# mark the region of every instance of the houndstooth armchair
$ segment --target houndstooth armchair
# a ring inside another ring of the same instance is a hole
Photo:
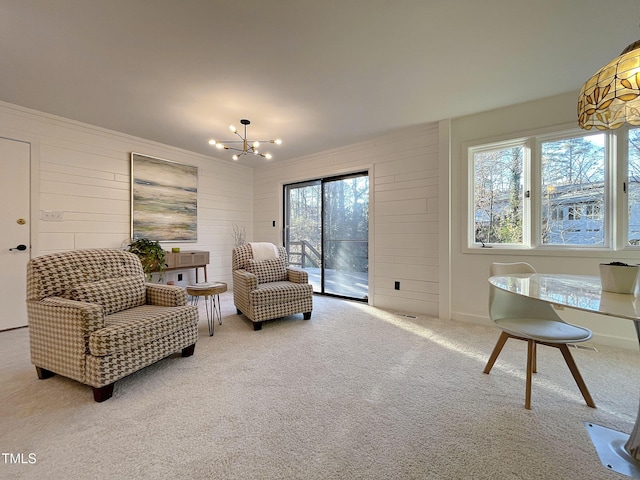
[[[198,333],[198,307],[187,305],[187,294],[184,288],[158,284],[145,283],[145,276],[139,258],[126,251],[114,249],[89,249],[56,253],[32,258],[27,265],[27,306],[29,325],[31,359],[41,380],[57,373],[93,387],[94,400],[100,403],[113,395],[114,382],[179,350],[185,358],[193,354]]]
[[[278,255],[268,259],[254,259],[251,243],[233,249],[232,256],[233,291],[235,305],[239,314],[243,314],[251,320],[256,331],[261,329],[263,321],[282,317],[302,312],[305,320],[310,320],[313,304],[313,287],[308,282],[308,273],[302,270],[289,267],[287,254],[284,247],[274,247]]]

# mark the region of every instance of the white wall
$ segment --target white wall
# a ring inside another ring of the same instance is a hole
[[[56,251],[96,247],[119,248],[130,236],[130,152],[136,152],[198,167],[198,241],[194,243],[162,243],[166,250],[177,245],[184,250],[210,250],[209,279],[231,282],[231,250],[233,245],[232,224],[243,225],[252,234],[253,172],[251,168],[189,152],[168,146],[5,103],[0,103],[0,136],[30,142],[32,146],[32,256]],[[177,280],[177,273],[183,273],[182,285],[195,281],[194,270],[165,273],[164,281]],[[39,214],[42,210],[64,212],[63,222],[42,221]]]
[[[575,123],[575,92],[564,95],[427,125],[412,127],[368,141],[285,162],[268,163],[254,170],[245,166],[0,102],[0,136],[32,143],[33,255],[60,250],[90,247],[118,247],[130,236],[130,199],[129,154],[133,151],[199,167],[198,243],[165,244],[166,249],[172,246],[211,251],[209,278],[231,283],[230,262],[233,223],[245,227],[248,240],[282,242],[283,184],[368,169],[371,181],[370,230],[370,302],[376,306],[408,312],[425,313],[465,321],[489,323],[486,306],[488,293],[487,274],[491,262],[526,259],[540,271],[597,274],[597,263],[611,260],[611,254],[599,257],[582,253],[543,255],[539,252],[462,252],[465,232],[461,221],[467,184],[461,173],[466,157],[463,147],[468,142],[502,138],[528,131]],[[632,322],[566,311],[562,313],[568,320],[592,328],[595,342],[638,348]],[[39,219],[40,210],[64,211],[64,222],[47,222]],[[182,283],[194,281],[193,272],[188,272]],[[167,272],[165,280],[174,280],[177,273]],[[401,281],[401,291],[392,288],[395,280]]]
[[[466,253],[462,250],[466,243],[466,227],[461,219],[466,208],[467,182],[463,167],[467,160],[465,144],[495,140],[518,136],[523,133],[569,124],[577,126],[576,108],[577,92],[566,94],[455,119],[451,121],[451,290],[451,318],[460,320],[489,323],[487,307],[488,287],[487,278],[490,264],[495,261],[528,261],[540,272],[598,275],[598,263],[620,258],[616,252],[550,252],[482,250]],[[566,309],[559,313],[569,321],[585,326],[594,332],[593,342],[637,349],[638,345],[633,322],[614,318],[576,312]]]
[[[403,311],[437,315],[439,305],[439,200],[439,140],[437,123],[406,129],[368,141],[307,156],[286,162],[268,163],[254,170],[254,240],[282,244],[283,188],[285,184],[352,172],[369,171],[370,189],[369,302],[375,306]],[[394,290],[394,281],[401,281],[401,290]],[[271,226],[276,219],[276,227]]]

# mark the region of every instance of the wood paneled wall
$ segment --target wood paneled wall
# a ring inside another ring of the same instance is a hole
[[[367,170],[370,176],[370,303],[378,307],[438,315],[439,266],[438,243],[440,225],[438,211],[439,181],[438,158],[438,124],[428,124],[403,130],[367,141],[285,162],[268,163],[254,170],[254,240],[282,243],[283,185],[322,177]],[[401,290],[394,290],[394,281],[400,281]]]
[[[233,224],[243,225],[251,236],[253,227],[253,172],[251,168],[189,152],[169,146],[42,113],[5,103],[0,103],[0,136],[30,142],[32,146],[32,235],[33,255],[72,249],[99,247],[119,247],[130,237],[130,155],[132,151],[198,167],[198,239],[196,243],[164,243],[166,250],[176,245],[186,249],[208,250],[211,256],[208,274],[209,279],[231,282],[230,264],[233,241],[232,230]],[[63,212],[63,221],[46,221],[41,219],[41,211]],[[184,271],[182,285],[195,281],[191,271]],[[168,272],[163,280],[176,280],[178,272]]]

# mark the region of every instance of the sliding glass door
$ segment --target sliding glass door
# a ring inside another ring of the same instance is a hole
[[[284,238],[291,265],[306,269],[315,292],[363,300],[368,299],[368,243],[369,179],[366,171],[355,174],[319,179],[307,182],[288,185],[284,187],[285,203],[285,227]]]

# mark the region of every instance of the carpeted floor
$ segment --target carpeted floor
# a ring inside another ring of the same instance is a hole
[[[499,334],[498,329],[419,316],[415,318],[333,298],[315,297],[312,321],[303,321],[301,315],[266,323],[261,331],[254,332],[248,319],[236,315],[230,292],[222,296],[223,322],[209,338],[202,304],[200,334],[194,357],[173,356],[117,382],[113,398],[101,404],[94,403],[90,388],[59,376],[39,381],[29,359],[27,328],[0,334],[0,479],[414,479],[625,479],[601,465],[584,425],[584,420],[629,432],[637,414],[640,383],[638,372],[639,352],[598,346],[598,351],[571,349],[598,408],[587,408],[558,350],[540,346],[531,411],[524,410],[526,342],[509,341],[490,376],[481,372]],[[11,463],[20,453],[25,463]]]

